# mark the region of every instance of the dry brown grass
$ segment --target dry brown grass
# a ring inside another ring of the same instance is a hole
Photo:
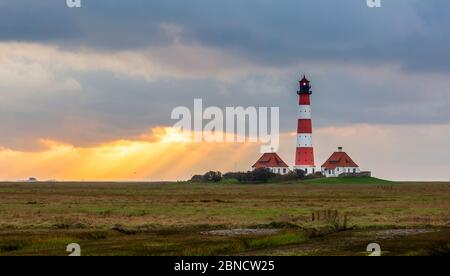
[[[287,184],[241,185],[171,183],[0,183],[0,255],[67,255],[66,245],[73,242],[81,243],[83,255],[215,255],[219,254],[332,255],[361,255],[369,242],[382,242],[383,249],[394,255],[435,255],[448,254],[449,243],[448,236],[450,217],[450,183],[401,183],[334,185],[295,183]],[[242,227],[257,228],[265,227],[278,229],[275,234],[263,236],[221,236],[200,234],[214,229],[237,228]],[[433,230],[424,236],[401,237],[394,239],[378,240],[374,227],[387,229],[408,228]],[[347,226],[360,229],[336,233],[336,219],[330,223],[330,217],[321,214],[334,214],[337,210],[339,217],[348,217]],[[320,217],[312,222],[312,214]],[[325,238],[314,239],[325,234]]]
[[[327,185],[295,184],[243,185],[164,183],[0,183],[0,228],[17,228],[21,229],[38,228],[42,229],[59,228],[110,228],[117,224],[130,226],[149,225],[175,226],[212,225],[223,225],[234,227],[275,222],[287,222],[303,226],[309,226],[312,212],[322,210],[338,210],[340,214],[347,214],[349,219],[348,223],[350,227],[393,226],[407,227],[416,226],[450,226],[450,183],[408,183],[381,185]]]

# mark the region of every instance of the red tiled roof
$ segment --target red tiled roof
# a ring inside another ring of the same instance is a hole
[[[349,156],[347,153],[343,152],[334,152],[331,156],[322,166],[322,168],[324,168],[328,170],[333,170],[337,168],[338,167],[359,167]]]
[[[264,153],[262,156],[252,167],[256,169],[259,168],[279,167],[286,167],[287,169],[288,165],[275,153]]]

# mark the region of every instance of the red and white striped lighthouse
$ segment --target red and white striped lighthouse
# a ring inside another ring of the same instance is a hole
[[[312,127],[310,97],[312,93],[310,83],[306,76],[303,76],[302,80],[300,80],[300,89],[296,92],[299,96],[299,113],[298,117],[297,138],[297,143],[295,163],[294,170],[301,170],[305,172],[305,174],[314,174],[315,172],[314,153],[312,139]]]

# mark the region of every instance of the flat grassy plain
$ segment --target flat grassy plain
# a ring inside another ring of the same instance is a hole
[[[264,255],[364,255],[364,243],[378,240],[393,246],[385,254],[400,255],[419,255],[448,254],[450,250],[450,183],[397,183],[368,178],[355,179],[349,178],[337,180],[311,180],[300,182],[244,185],[228,184],[160,183],[42,183],[0,183],[0,255],[67,255],[65,248],[67,244],[75,242],[80,243],[83,255],[227,255],[239,254]],[[209,231],[226,229],[257,229],[257,231],[243,235],[234,233],[217,235]],[[395,231],[391,236],[380,234],[376,231]],[[338,213],[337,217],[319,217],[323,214]],[[347,239],[353,242],[341,243]]]

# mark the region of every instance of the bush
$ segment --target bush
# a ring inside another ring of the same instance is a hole
[[[304,171],[300,170],[293,171],[288,173],[284,175],[276,174],[265,168],[260,168],[252,171],[244,172],[228,172],[223,175],[219,172],[211,171],[203,175],[195,175],[191,178],[191,182],[209,183],[214,182],[220,182],[228,184],[251,183],[259,183],[276,182],[293,181],[310,179],[323,177],[322,173],[317,172],[313,175],[305,175]]]
[[[211,171],[207,173],[203,176],[203,181],[206,182],[220,182],[222,180],[222,176],[221,172],[217,172]]]
[[[295,171],[292,171],[287,174],[283,175],[278,175],[274,178],[271,180],[274,182],[293,181],[295,181],[303,178],[303,176],[300,177]]]
[[[191,179],[192,182],[218,182],[222,181],[222,176],[221,172],[217,172],[211,171],[203,175],[194,175]]]
[[[301,179],[305,177],[306,175],[305,171],[301,170],[295,170],[294,172],[297,176],[297,178]]]
[[[192,182],[203,182],[203,176],[201,175],[194,175],[191,179]]]
[[[316,172],[313,174],[306,175],[304,171],[302,170],[294,170],[294,171],[289,173],[285,175],[282,175],[276,178],[276,180],[281,181],[304,180],[322,178],[325,176],[320,172]]]
[[[321,178],[325,177],[322,172],[319,171],[315,173],[314,176],[316,178]]]
[[[278,175],[274,173],[273,173],[269,170],[264,168],[258,168],[260,169],[255,169],[255,170],[251,172],[252,177],[252,181],[257,182],[266,182],[272,178],[273,178]]]
[[[230,172],[223,175],[224,180],[228,181],[231,180],[236,180],[241,183],[243,183],[249,181],[250,177],[249,179],[248,172]]]
[[[260,168],[253,171],[243,172],[230,172],[223,175],[224,180],[229,180],[234,179],[241,183],[264,183],[277,176],[277,174],[273,173],[267,169],[263,168]]]
[[[226,184],[239,184],[241,183],[238,179],[234,178],[223,178],[223,181],[222,179],[221,183]]]

